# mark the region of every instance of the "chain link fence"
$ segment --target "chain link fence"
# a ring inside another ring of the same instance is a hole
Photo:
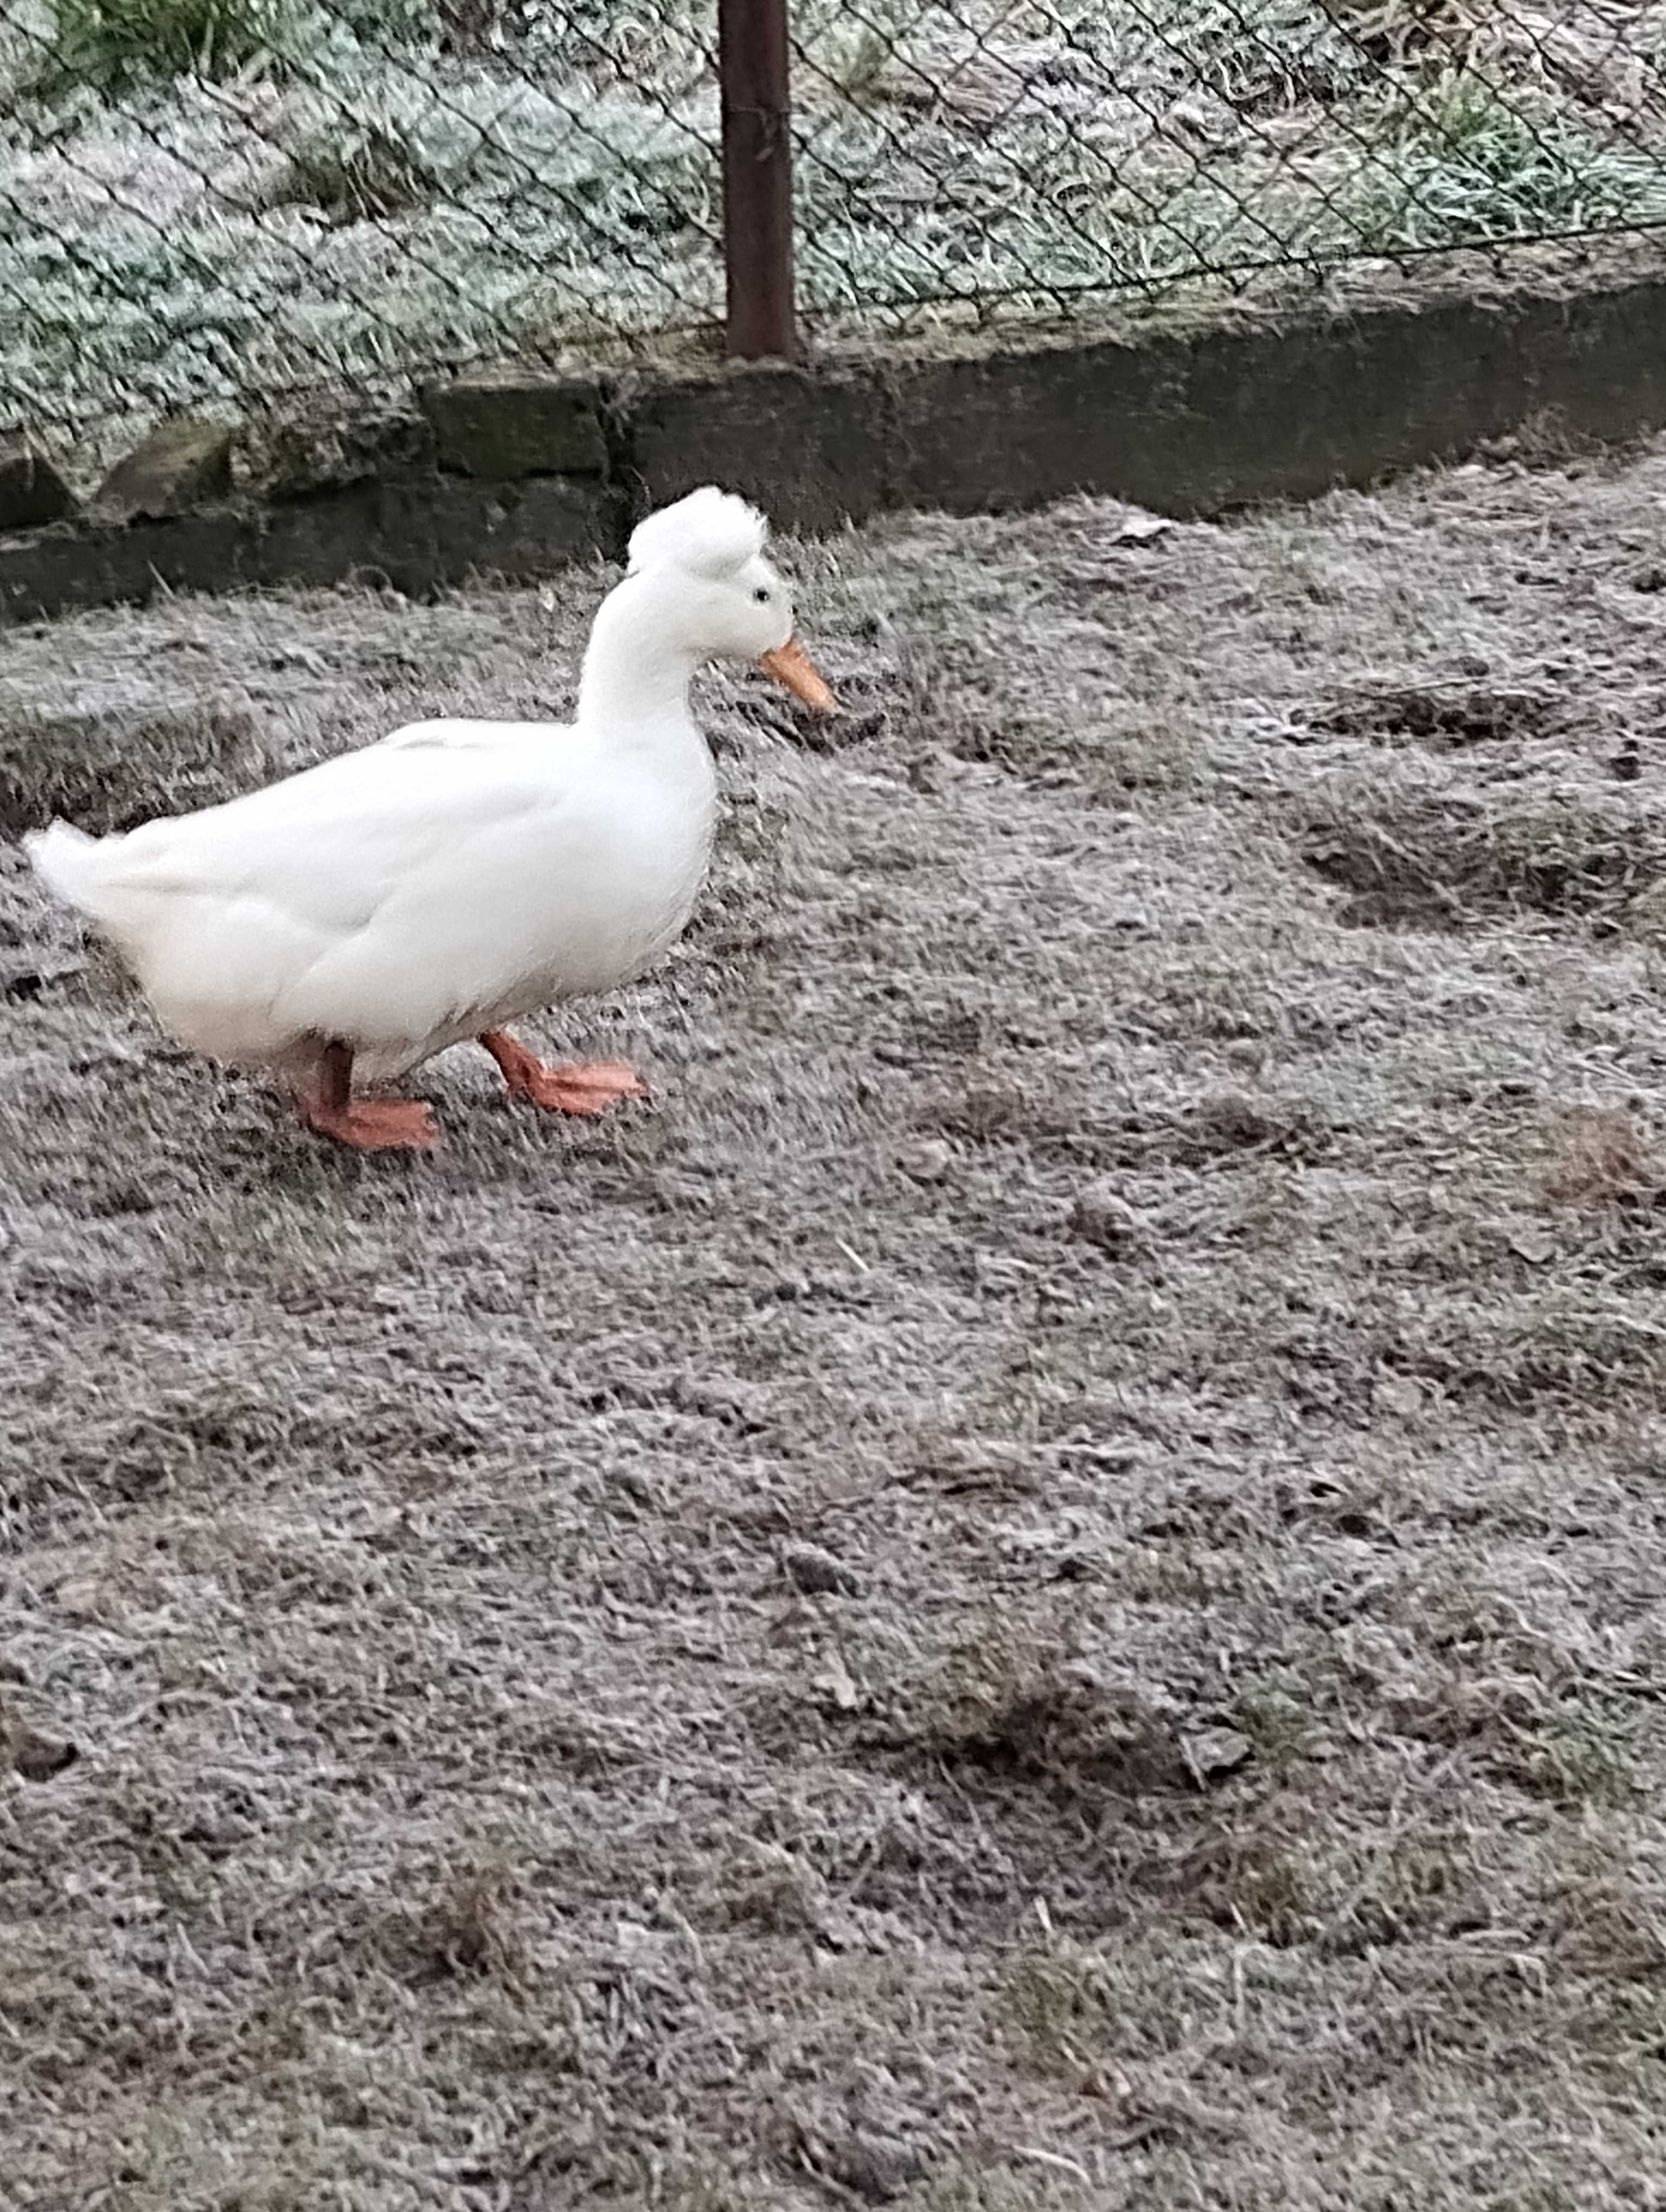
[[[0,428],[51,441],[216,403],[242,409],[320,386],[364,391],[421,369],[516,353],[593,365],[666,336],[720,327],[724,293],[715,0],[0,0]],[[1666,226],[1666,8],[1589,0],[792,0],[799,309],[812,331],[899,332],[1011,313],[1067,314],[1089,298],[1264,270]]]
[[[1257,270],[1647,227],[1666,221],[1666,9],[1587,0],[1548,8],[1502,0],[1056,0],[1017,8],[996,0],[856,0],[832,46],[800,47],[800,190],[808,302],[909,313],[946,303],[984,315],[1002,301],[1065,309],[1085,295]]]

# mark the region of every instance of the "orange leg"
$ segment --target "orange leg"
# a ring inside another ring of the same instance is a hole
[[[346,1044],[337,1040],[325,1047],[321,1060],[319,1088],[301,1097],[301,1114],[310,1127],[356,1151],[431,1150],[438,1144],[438,1133],[430,1109],[424,1103],[399,1100],[355,1100],[351,1094],[352,1051]]]
[[[554,1067],[543,1062],[503,1030],[482,1031],[477,1040],[496,1061],[510,1095],[526,1097],[545,1109],[581,1116],[594,1115],[618,1100],[648,1097],[646,1089],[629,1066],[612,1061]]]

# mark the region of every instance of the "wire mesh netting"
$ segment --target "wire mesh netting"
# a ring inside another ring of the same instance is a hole
[[[800,45],[797,73],[806,301],[812,305],[889,306],[909,313],[950,301],[987,311],[1001,301],[1067,304],[1085,295],[1263,270],[1648,227],[1666,219],[1666,8],[1587,0],[1535,8],[1529,0],[1049,0],[1015,7],[1007,0],[854,0],[833,38]]]
[[[596,359],[655,334],[713,325],[722,305],[714,0],[0,0],[0,428],[58,434],[204,403],[239,404],[508,352]],[[1268,269],[1666,224],[1666,6],[1575,0],[793,0],[800,304],[819,327],[909,327],[999,313],[1067,310],[1086,296]]]
[[[379,381],[404,371],[511,350],[604,352],[641,336],[709,322],[722,301],[713,21],[640,0],[568,0],[562,9],[462,0],[0,0],[0,427],[70,427],[110,416]]]

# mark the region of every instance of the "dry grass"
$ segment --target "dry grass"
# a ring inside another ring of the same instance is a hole
[[[461,1052],[430,1071],[447,1146],[418,1166],[325,1152],[257,1087],[175,1054],[0,847],[5,1567],[0,1586],[0,2060],[11,2088],[6,2202],[151,2212],[600,2205],[697,2212],[887,2203],[914,2212],[1289,2206],[1514,2212],[1654,2203],[1666,2165],[1661,1416],[1661,1077],[1659,510],[1666,453],[1540,471],[1503,463],[1233,524],[1124,538],[1103,505],[1006,521],[900,520],[799,554],[809,634],[855,710],[821,750],[748,678],[707,690],[730,801],[718,878],[688,946],[648,988],[550,1026],[641,1057],[655,1103],[593,1126],[533,1123]],[[9,635],[0,682],[8,829],[63,803],[114,822],[448,706],[559,711],[595,577],[550,595],[479,592],[429,607],[353,594],[161,607]]]

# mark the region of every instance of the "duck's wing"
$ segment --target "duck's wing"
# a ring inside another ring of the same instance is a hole
[[[377,750],[498,750],[508,746],[532,742],[558,744],[571,733],[569,726],[546,723],[513,722],[459,719],[437,719],[406,725],[380,741]]]
[[[506,820],[561,803],[562,778],[545,748],[505,738],[477,745],[374,745],[341,756],[224,805],[148,823],[122,837],[100,841],[92,912],[119,934],[163,906],[195,902],[208,927],[214,910],[261,906],[312,932],[360,929],[431,860]]]

